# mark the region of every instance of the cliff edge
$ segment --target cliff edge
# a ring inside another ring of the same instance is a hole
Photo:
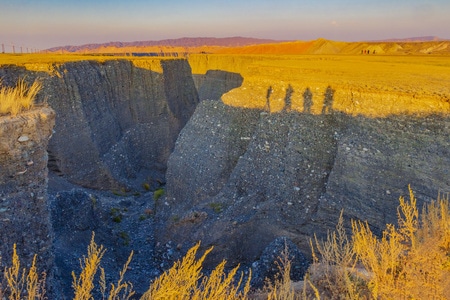
[[[4,265],[10,265],[13,244],[17,244],[17,251],[24,265],[30,265],[34,254],[38,255],[38,267],[42,270],[51,270],[53,263],[53,257],[52,248],[53,236],[48,203],[47,190],[48,173],[47,164],[47,147],[55,122],[55,114],[53,110],[47,107],[39,107],[23,113],[15,117],[7,116],[0,117],[0,225],[2,232],[0,236],[0,256]]]

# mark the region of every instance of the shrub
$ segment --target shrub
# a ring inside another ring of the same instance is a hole
[[[190,249],[181,261],[175,262],[172,268],[165,272],[151,284],[150,289],[142,296],[141,300],[160,299],[190,299],[194,300],[201,299],[246,299],[250,286],[250,275],[242,291],[239,291],[243,280],[243,275],[241,275],[239,280],[235,283],[235,276],[239,266],[233,269],[226,275],[224,270],[226,261],[222,261],[211,273],[208,277],[202,274],[202,264],[208,254],[212,251],[212,247],[205,251],[203,255],[196,261],[196,254],[201,244],[198,243]]]
[[[81,271],[78,277],[73,271],[72,273],[73,281],[72,285],[74,289],[74,300],[87,300],[94,299],[92,293],[95,287],[94,278],[99,268],[101,271],[99,283],[100,289],[103,299],[130,299],[134,294],[132,283],[124,282],[123,281],[124,276],[133,255],[132,251],[120,274],[119,279],[116,284],[111,283],[108,291],[104,269],[100,267],[101,260],[106,250],[101,246],[97,245],[94,240],[95,235],[93,233],[89,247],[88,245],[88,256],[83,258],[80,262]]]
[[[155,190],[153,196],[154,200],[156,201],[161,197],[164,195],[164,190],[163,188],[159,188]]]
[[[0,82],[0,114],[10,114],[13,116],[15,116],[24,110],[30,109],[33,105],[34,100],[37,94],[41,90],[42,86],[40,82],[36,81],[29,87],[25,82],[24,78],[18,80],[16,87],[2,87]]]
[[[309,271],[308,277],[319,289],[322,295],[328,298],[363,299],[450,299],[450,225],[449,198],[439,196],[437,200],[425,205],[420,216],[417,207],[417,202],[412,190],[409,187],[409,202],[401,196],[397,213],[398,221],[398,227],[388,223],[381,238],[377,238],[371,231],[367,222],[352,221],[352,240],[347,237],[343,228],[341,215],[335,232],[328,235],[327,241],[321,242],[315,241],[320,258],[315,257],[314,262]]]
[[[223,204],[215,202],[211,203],[209,203],[209,207],[216,213],[218,214],[218,213],[222,212],[224,208],[223,209]]]
[[[112,219],[112,221],[116,223],[120,223],[121,222],[123,217],[122,210],[114,207],[110,209],[110,215]]]
[[[143,187],[145,191],[149,191],[150,189],[150,184],[146,182],[142,184],[142,188]]]
[[[10,267],[5,267],[3,276],[4,275],[6,286],[4,287],[0,284],[0,299],[4,299],[15,300],[27,299],[28,300],[37,300],[46,299],[45,292],[45,284],[46,274],[42,272],[40,280],[37,272],[36,261],[36,255],[34,255],[31,267],[28,271],[24,267],[21,271],[20,264],[20,259],[16,251],[16,244],[13,245],[12,266]]]

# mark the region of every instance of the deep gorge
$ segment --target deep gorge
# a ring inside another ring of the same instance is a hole
[[[316,115],[295,111],[268,112],[264,110],[227,106],[219,99],[223,94],[241,85],[245,79],[238,73],[216,69],[208,70],[208,60],[195,62],[208,71],[204,74],[192,74],[191,60],[155,60],[150,67],[141,67],[126,60],[72,62],[51,66],[51,72],[32,71],[16,66],[0,67],[0,76],[5,84],[14,84],[20,76],[31,82],[38,77],[44,84],[37,101],[54,109],[54,117],[37,118],[48,125],[28,125],[28,136],[37,136],[22,153],[34,153],[33,162],[39,169],[30,168],[25,181],[17,173],[17,167],[30,161],[23,154],[11,155],[16,148],[24,126],[2,130],[0,156],[2,168],[0,218],[5,229],[8,220],[16,220],[17,233],[2,231],[2,261],[9,261],[8,255],[12,242],[27,248],[32,235],[36,243],[22,254],[35,252],[44,256],[45,268],[53,265],[54,293],[70,293],[70,272],[76,268],[94,230],[99,244],[104,244],[108,250],[105,260],[108,272],[116,274],[131,250],[135,250],[135,257],[129,275],[139,292],[144,291],[153,277],[166,268],[195,242],[202,239],[202,248],[216,246],[207,263],[210,267],[225,258],[230,265],[261,266],[260,256],[270,243],[280,237],[287,237],[308,257],[309,239],[313,233],[323,236],[333,228],[342,209],[346,218],[367,220],[376,232],[381,232],[385,224],[395,222],[398,196],[407,194],[407,186],[411,185],[421,203],[435,199],[439,191],[450,192],[450,154],[449,150],[450,120],[447,114],[402,115],[374,118],[350,115],[337,111],[331,114]],[[166,194],[156,200],[152,192],[163,187]],[[28,200],[34,207],[27,210],[17,204]],[[44,168],[48,157],[49,177]],[[23,232],[22,239],[17,240],[18,233]]]

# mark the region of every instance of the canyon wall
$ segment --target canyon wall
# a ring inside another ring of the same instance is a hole
[[[354,117],[338,112],[316,115],[285,111],[271,114],[265,111],[230,107],[219,101],[202,101],[194,115],[182,131],[168,163],[167,178],[167,203],[170,207],[167,225],[160,233],[158,239],[180,243],[191,243],[201,239],[205,248],[214,245],[217,250],[209,256],[214,265],[225,257],[233,264],[255,262],[269,243],[279,236],[285,236],[294,241],[305,253],[309,253],[309,239],[314,233],[321,237],[334,228],[342,209],[346,220],[353,219],[368,221],[375,233],[380,234],[387,223],[395,223],[399,196],[408,195],[408,184],[412,187],[418,199],[418,206],[437,198],[439,191],[450,192],[450,155],[449,150],[450,118],[442,115],[416,116],[394,116],[383,118]]]
[[[6,265],[11,266],[13,244],[17,244],[17,253],[21,259],[22,266],[30,267],[34,254],[37,254],[37,264],[40,271],[49,271],[53,265],[53,253],[52,249],[53,235],[48,204],[47,189],[48,172],[47,167],[47,147],[55,121],[55,114],[49,107],[41,107],[24,113],[16,117],[4,116],[0,117],[0,254],[2,267]]]
[[[1,195],[0,215],[5,223],[2,232],[2,262],[8,265],[13,242],[18,243],[19,254],[25,254],[27,263],[34,252],[40,256],[40,268],[53,271],[52,292],[59,297],[71,294],[71,272],[79,267],[78,259],[84,254],[92,232],[96,232],[96,241],[109,249],[102,262],[108,274],[115,274],[122,266],[131,250],[135,251],[132,270],[128,271],[137,291],[142,292],[148,288],[149,280],[158,274],[160,258],[153,251],[154,244],[152,215],[154,202],[151,191],[165,184],[166,165],[180,131],[190,118],[199,102],[199,95],[206,99],[219,99],[222,94],[242,83],[242,76],[221,71],[213,71],[208,74],[192,76],[190,67],[186,60],[155,60],[138,61],[112,60],[104,62],[88,61],[20,66],[3,66],[0,70],[0,77],[5,85],[13,86],[22,77],[28,83],[39,80],[43,87],[37,98],[38,105],[47,104],[57,113],[37,114],[27,113],[17,117],[13,127],[8,123],[2,123],[0,137],[2,142]],[[47,161],[50,172],[49,199],[47,203]],[[112,211],[120,215],[120,221],[113,219]],[[96,189],[87,190],[80,187]]]
[[[55,132],[48,146],[50,170],[78,185],[97,189],[110,190],[140,186],[144,183],[155,185],[164,181],[165,166],[179,132],[192,114],[198,102],[198,95],[192,77],[189,64],[184,60],[158,60],[143,67],[136,67],[131,61],[121,60],[111,60],[103,63],[92,61],[71,62],[47,67],[51,72],[32,72],[19,67],[0,68],[0,77],[4,77],[5,83],[14,83],[20,77],[26,76],[28,81],[38,78],[44,84],[38,101],[46,101],[56,112]]]

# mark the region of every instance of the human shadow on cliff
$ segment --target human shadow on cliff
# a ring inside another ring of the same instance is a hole
[[[335,90],[328,86],[324,92],[321,113],[322,115],[329,114],[333,114],[333,108],[334,96]],[[288,112],[293,110],[293,95],[295,91],[291,84],[288,84],[285,90],[285,94],[283,98],[283,106],[281,111]],[[313,100],[313,94],[311,91],[310,87],[306,87],[302,95],[303,111],[301,112],[308,114],[312,114]],[[270,109],[276,105],[271,105],[272,100],[271,97],[274,91],[271,85],[267,90],[266,97],[266,101],[264,106],[264,110],[269,113],[274,112]]]

